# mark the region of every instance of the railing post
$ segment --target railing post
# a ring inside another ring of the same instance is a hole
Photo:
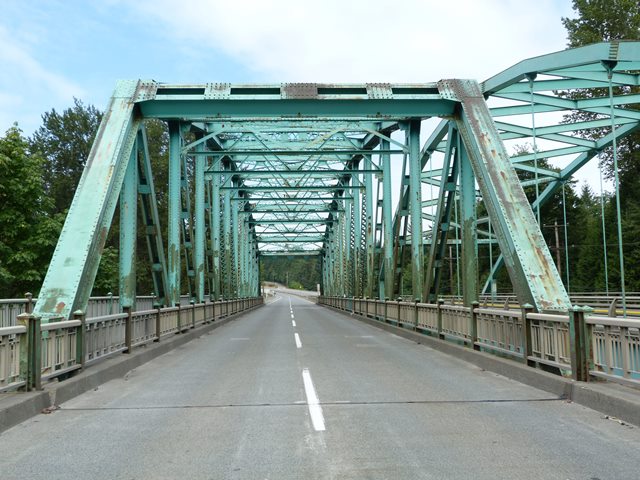
[[[20,370],[25,372],[24,376],[25,380],[25,391],[41,390],[41,322],[39,317],[29,313],[24,313],[17,316],[18,323],[27,328],[26,337],[26,344],[24,350],[21,344],[20,355]]]
[[[388,323],[388,303],[390,299],[389,298],[385,298],[384,301],[384,312],[383,321],[384,323]]]
[[[33,297],[32,293],[28,292],[26,293],[25,294],[26,302],[25,309],[25,313],[31,313],[33,310]]]
[[[82,310],[78,310],[73,313],[73,318],[80,321],[81,323],[76,332],[76,364],[80,365],[83,370],[85,365],[86,351],[86,330],[85,326],[86,322],[86,315]]]
[[[159,342],[161,337],[161,306],[158,302],[153,305],[156,310],[155,327],[156,333],[156,337],[153,342]]]
[[[474,350],[480,351],[479,345],[477,345],[478,337],[478,331],[477,314],[476,309],[478,309],[480,305],[478,301],[474,301],[471,303],[470,316],[470,347]]]
[[[177,333],[182,333],[181,310],[181,305],[180,301],[177,305],[178,310],[177,315]]]
[[[114,314],[113,313],[113,294],[112,292],[108,292],[107,295],[109,298],[109,308],[108,315]]]
[[[132,350],[132,307],[128,306],[123,307],[123,312],[127,314],[125,321],[125,349],[124,353],[130,354]]]
[[[438,338],[443,339],[444,339],[444,336],[442,332],[442,307],[444,303],[444,299],[438,299],[436,303],[437,303],[437,334]]]
[[[195,300],[191,298],[190,302],[192,313],[191,329],[195,328]]]
[[[591,328],[586,322],[585,309],[577,306],[572,306],[569,311],[570,352],[572,373],[572,378],[577,381],[589,381],[589,372],[592,360],[591,349]]]
[[[523,332],[522,333],[522,345],[523,361],[525,365],[535,366],[535,363],[529,359],[533,354],[532,332],[531,323],[528,314],[533,312],[534,308],[531,304],[523,304],[521,307],[521,319]]]
[[[419,314],[418,307],[419,299],[414,299],[414,331],[417,331],[419,323]]]

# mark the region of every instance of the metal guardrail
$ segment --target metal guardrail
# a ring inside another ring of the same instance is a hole
[[[575,380],[587,381],[594,377],[598,377],[635,386],[640,386],[640,320],[616,317],[591,315],[592,308],[584,307],[574,307],[565,315],[534,313],[531,308],[501,309],[481,307],[477,301],[472,307],[445,304],[443,300],[430,304],[355,298],[319,296],[318,303],[337,309],[364,316],[446,340],[462,343],[476,350],[486,351],[518,360],[532,367],[548,366],[571,374]]]
[[[37,299],[32,297],[31,294],[26,294],[25,298],[4,299],[0,299],[0,328],[14,326],[17,316],[23,313],[28,313],[32,311]],[[113,295],[101,296],[91,297],[87,305],[86,316],[90,318],[114,314],[120,312],[119,301],[119,296]],[[136,311],[143,311],[153,309],[157,298],[151,295],[136,297],[136,303],[135,307]],[[184,294],[180,299],[180,303],[185,306],[190,304],[191,298]]]
[[[595,292],[591,293],[571,293],[570,298],[573,305],[589,306],[597,313],[611,317],[624,316],[624,309],[622,303],[622,295],[618,292]],[[519,304],[517,298],[514,294],[499,294],[494,296],[488,295],[480,295],[479,302],[481,306],[491,308],[514,309],[519,309]],[[625,295],[626,303],[626,314],[630,317],[640,317],[640,294],[636,293],[628,293]],[[451,295],[444,295],[440,297],[447,303],[454,304],[462,304],[462,298]],[[411,301],[410,297],[400,297],[406,301]]]
[[[152,342],[156,342],[169,335],[180,333],[206,323],[257,307],[263,303],[263,297],[257,297],[164,308],[158,308],[105,315],[88,318],[81,312],[76,312],[74,319],[41,324],[40,319],[32,314],[24,312],[17,316],[17,325],[0,328],[0,391],[12,390],[22,386],[27,390],[40,389],[43,381],[70,373],[98,360],[122,352],[132,352],[134,348]]]

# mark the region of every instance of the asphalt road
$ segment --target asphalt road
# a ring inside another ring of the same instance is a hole
[[[602,414],[486,371],[293,296],[281,295],[276,301],[130,372],[125,378],[115,380],[63,404],[52,414],[38,416],[0,434],[0,479],[390,479],[640,479],[640,430],[605,418]]]

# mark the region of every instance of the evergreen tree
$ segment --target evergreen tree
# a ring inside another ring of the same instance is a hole
[[[74,99],[74,106],[65,110],[60,114],[54,109],[43,114],[42,118],[43,122],[42,126],[34,133],[30,143],[30,149],[44,159],[45,186],[47,194],[52,198],[56,212],[64,212],[69,208],[89,154],[99,125],[103,114],[91,105],[85,106],[79,99]]]
[[[43,158],[30,152],[27,139],[23,137],[18,127],[14,124],[0,140],[0,227],[0,294],[1,298],[22,296],[27,290],[37,294],[63,221],[61,216],[51,214],[52,204],[45,192],[43,177]]]
[[[562,18],[562,22],[568,32],[568,47],[578,47],[602,41],[629,40],[640,40],[640,3],[636,0],[573,0],[573,8],[577,18]],[[623,219],[623,243],[625,247],[625,264],[627,288],[636,289],[635,259],[640,253],[635,241],[637,237],[637,207],[640,203],[640,134],[634,133],[619,140],[617,145],[618,171],[620,181],[619,190]],[[606,202],[605,224],[608,248],[609,280],[616,289],[620,288],[619,255],[617,241],[615,199],[608,198],[602,200]],[[577,262],[578,274],[581,282],[587,282],[591,277],[594,289],[605,290],[604,273],[595,271],[594,265],[599,265],[604,272],[604,259],[599,259],[593,253],[601,248],[594,248],[590,251],[581,248]],[[602,220],[599,214],[599,223],[595,222],[595,217],[581,219],[585,224],[590,225],[590,229],[585,235],[591,241],[602,245]],[[570,92],[564,95],[573,98],[590,98],[608,96],[609,90],[600,88]],[[614,177],[613,151],[611,147],[601,154],[606,173],[609,178]],[[569,115],[564,119],[568,122],[582,121],[596,118],[595,114],[582,112]],[[581,132],[587,137],[597,139],[610,132],[610,127],[588,132]],[[618,95],[637,93],[637,87],[629,88],[615,87],[613,94]]]

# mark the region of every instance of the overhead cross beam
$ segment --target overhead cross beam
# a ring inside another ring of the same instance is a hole
[[[117,201],[121,205],[120,289],[123,306],[129,306],[135,296],[135,238],[145,234],[158,302],[174,305],[187,288],[199,302],[208,294],[212,299],[257,295],[260,255],[319,255],[322,266],[322,290],[329,294],[391,298],[403,294],[419,300],[435,300],[442,292],[442,273],[447,249],[461,246],[462,288],[466,305],[478,297],[478,249],[498,244],[520,300],[545,311],[563,311],[568,305],[567,296],[532,212],[547,201],[579,168],[618,139],[639,130],[640,114],[634,106],[640,99],[631,87],[639,86],[640,42],[612,43],[569,50],[527,60],[479,84],[461,80],[419,84],[301,84],[239,85],[224,83],[177,85],[148,81],[120,82],[105,114],[54,255],[35,309],[43,318],[67,317],[85,307]],[[144,132],[144,119],[157,118],[169,123],[169,161],[168,190],[168,239],[164,250],[154,190],[168,187],[154,183]],[[612,97],[579,94],[587,89],[610,85],[620,87]],[[431,116],[444,119],[421,145],[420,133]],[[591,116],[577,122],[558,122],[557,113],[579,111]],[[535,186],[538,197],[529,205],[521,188]],[[145,225],[138,226],[133,206],[140,200]],[[531,150],[514,155],[518,142],[531,142]],[[395,182],[399,187],[399,202],[394,207],[391,190]],[[559,169],[541,162],[550,159],[565,163]],[[481,206],[489,218],[476,218]]]

